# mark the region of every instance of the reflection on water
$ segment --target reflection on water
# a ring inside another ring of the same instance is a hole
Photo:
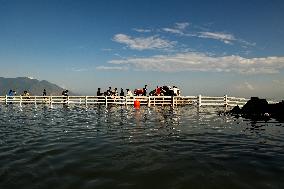
[[[87,108],[77,107],[42,107],[26,106],[22,108],[15,106],[0,106],[0,188],[113,188],[283,188],[284,164],[283,148],[284,144],[284,124],[274,120],[264,121],[253,121],[240,117],[218,116],[218,110],[211,108],[204,108],[198,109],[192,106],[180,107],[173,109],[169,107],[143,107],[137,110],[131,107],[91,107]]]

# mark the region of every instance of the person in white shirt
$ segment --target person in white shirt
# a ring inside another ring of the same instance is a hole
[[[133,95],[131,91],[132,90],[126,89],[127,96],[133,96]]]

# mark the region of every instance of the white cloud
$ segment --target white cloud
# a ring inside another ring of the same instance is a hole
[[[188,52],[184,53],[180,53],[172,55],[158,55],[150,57],[143,58],[129,58],[117,60],[113,60],[109,61],[109,63],[121,65],[125,64],[133,67],[138,70],[170,72],[192,71],[215,72],[230,72],[244,74],[270,74],[279,73],[280,70],[284,69],[284,57],[274,57],[252,58],[246,58],[239,56],[234,55],[230,56],[222,56],[218,57],[216,56],[203,53],[193,52]]]
[[[98,70],[119,70],[123,71],[124,70],[128,70],[128,67],[124,66],[99,66],[95,68]]]
[[[185,30],[188,25],[189,27],[189,23],[185,22],[183,23],[176,23],[174,27],[172,28],[170,28],[166,27],[168,28],[162,28],[163,31],[175,34],[183,35],[187,35],[184,33],[184,29]]]
[[[186,29],[187,26],[188,28],[189,24],[188,22],[184,22],[182,23],[176,23],[175,26],[176,28],[182,30]]]
[[[103,48],[100,50],[105,51],[112,51],[114,49],[108,48]]]
[[[76,72],[84,72],[89,70],[86,68],[77,68],[73,67],[72,69],[71,67],[71,71]]]
[[[131,49],[139,50],[154,49],[169,49],[173,47],[176,42],[172,42],[164,39],[162,39],[156,36],[144,37],[133,38],[133,37],[123,34],[116,34],[113,39],[115,41],[119,43],[125,44]]]
[[[163,28],[162,30],[166,32],[177,34],[181,34],[182,36],[183,32],[177,29],[169,28]]]
[[[133,28],[134,31],[142,33],[148,33],[152,31],[149,29],[135,28]]]
[[[246,82],[240,84],[235,87],[237,90],[237,91],[242,92],[247,91],[245,92],[251,91],[255,91],[256,88],[250,83],[246,81]]]
[[[278,86],[279,87],[284,87],[284,80],[273,80],[272,82]]]
[[[234,35],[226,33],[214,32],[199,32],[199,33],[198,37],[202,38],[206,38],[219,40],[227,44],[231,44],[233,40],[234,41],[237,39],[234,36]]]
[[[246,88],[250,90],[254,90],[255,89],[250,83],[246,82],[244,84]]]
[[[242,39],[238,38],[236,38],[233,34],[218,32],[200,32],[196,35],[191,35],[193,36],[201,38],[213,39],[221,41],[225,43],[226,44],[233,44],[233,42],[236,42],[241,43],[243,48],[248,48],[248,46],[254,46],[257,44],[249,42],[248,42]]]

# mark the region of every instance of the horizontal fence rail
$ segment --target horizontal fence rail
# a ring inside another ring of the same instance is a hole
[[[21,106],[27,104],[32,104],[37,105],[41,104],[52,105],[60,104],[67,105],[83,105],[87,106],[92,105],[106,105],[104,106],[113,105],[133,105],[136,100],[140,101],[140,105],[153,106],[164,106],[168,105],[175,106],[187,105],[206,106],[220,106],[231,107],[238,106],[242,107],[249,99],[244,98],[232,97],[228,97],[227,95],[220,97],[214,97],[198,95],[199,96],[0,96],[0,104],[18,104]],[[277,102],[269,101],[269,103],[275,103]]]

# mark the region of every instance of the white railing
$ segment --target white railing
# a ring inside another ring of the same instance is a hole
[[[113,105],[133,105],[135,101],[139,99],[140,105],[155,106],[161,106],[168,105],[175,106],[186,105],[209,106],[228,106],[232,107],[237,105],[241,107],[250,99],[234,97],[229,97],[226,95],[221,97],[217,97],[203,96],[199,95],[197,96],[173,96],[175,97],[167,96],[11,96],[0,96],[0,104],[18,104],[21,106],[24,104],[32,104],[36,105],[41,104],[47,104],[52,105],[61,104],[72,105],[72,104],[89,106],[90,105],[106,105],[104,106]]]

